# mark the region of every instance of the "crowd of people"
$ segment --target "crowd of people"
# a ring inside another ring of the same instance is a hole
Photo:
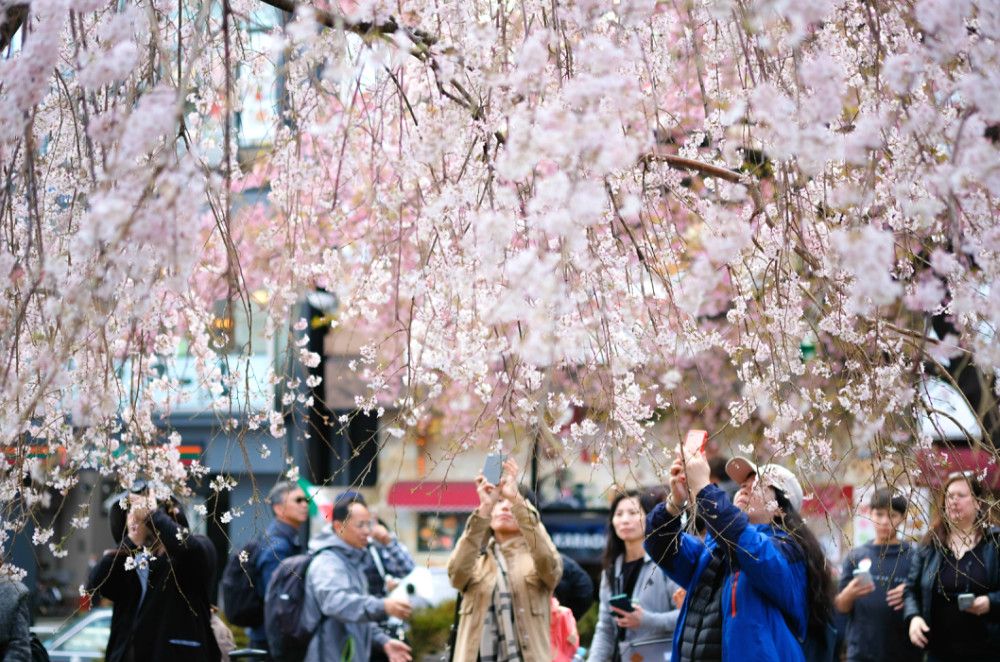
[[[981,485],[969,471],[950,474],[941,487],[937,518],[919,545],[902,541],[900,533],[910,507],[906,498],[887,489],[874,490],[868,503],[875,539],[848,552],[839,572],[832,570],[818,541],[801,517],[804,493],[796,474],[777,464],[758,465],[742,456],[721,463],[678,447],[665,490],[618,492],[611,502],[598,594],[597,622],[589,651],[579,648],[575,624],[592,604],[595,589],[585,571],[557,549],[542,523],[533,494],[518,483],[519,466],[508,458],[496,484],[477,476],[478,507],[470,516],[448,562],[448,578],[459,594],[448,658],[454,662],[570,661],[610,662],[753,659],[804,662],[903,660],[943,661],[1000,659],[1000,531],[991,525],[991,506]],[[230,620],[246,626],[251,646],[273,660],[410,662],[412,655],[404,633],[414,605],[391,591],[415,566],[413,558],[356,491],[337,496],[329,525],[304,548],[302,531],[309,517],[307,496],[295,483],[278,483],[267,498],[275,517],[263,534],[231,559],[223,583]],[[156,500],[140,491],[112,507],[112,530],[116,543],[93,568],[86,589],[115,605],[106,656],[108,662],[215,662],[228,659],[234,640],[211,604],[218,559],[208,538],[190,532],[181,504],[174,499]],[[0,583],[0,660],[30,660],[26,588],[10,580]]]
[[[371,511],[360,493],[351,491],[337,497],[329,525],[304,548],[301,540],[309,516],[307,496],[297,484],[285,482],[275,485],[267,499],[275,516],[262,535],[232,558],[223,579],[224,591],[234,604],[230,619],[235,625],[245,625],[255,659],[289,660],[314,662],[364,660],[410,661],[410,647],[396,636],[394,626],[412,615],[409,601],[387,595],[416,566],[409,552]],[[113,602],[111,631],[105,659],[109,662],[221,662],[235,647],[231,632],[216,612],[211,593],[217,570],[216,552],[207,537],[190,532],[184,512],[175,500],[158,501],[140,491],[112,506],[111,525],[117,547],[108,550],[92,570],[86,588],[96,599],[107,598]],[[234,577],[236,587],[226,585]]]
[[[600,585],[598,621],[587,660],[597,662],[649,660],[780,660],[809,662],[903,660],[943,661],[1000,659],[1000,534],[991,524],[983,487],[969,471],[950,474],[944,482],[937,520],[919,545],[909,545],[899,536],[909,508],[906,498],[887,489],[876,490],[868,500],[876,540],[851,550],[838,572],[830,566],[819,542],[802,519],[803,487],[793,472],[777,464],[760,465],[740,456],[720,464],[680,449],[670,468],[669,491],[664,495],[623,492],[613,499]],[[461,594],[457,635],[451,658],[460,662],[561,659],[554,636],[549,637],[551,612],[545,605],[559,576],[560,558],[531,503],[516,488],[517,466],[509,462],[498,486],[477,477],[480,503],[449,562],[449,577]]]

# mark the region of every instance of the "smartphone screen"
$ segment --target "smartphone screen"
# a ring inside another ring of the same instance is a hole
[[[620,595],[611,596],[609,600],[610,607],[611,606],[626,612],[630,612],[634,611],[630,596],[626,594],[618,594]]]
[[[684,454],[688,456],[700,453],[704,454],[705,448],[708,438],[708,433],[704,430],[693,429],[689,431],[685,439],[684,446]]]
[[[505,455],[499,454],[491,454],[487,456],[482,472],[487,482],[493,485],[498,485],[502,474],[503,466],[505,459]]]

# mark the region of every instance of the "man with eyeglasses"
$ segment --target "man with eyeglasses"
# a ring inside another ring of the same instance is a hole
[[[411,662],[411,652],[408,645],[391,637],[378,624],[390,616],[405,620],[411,616],[411,607],[407,601],[370,595],[365,570],[368,542],[372,532],[372,516],[360,496],[342,496],[334,502],[331,530],[327,529],[310,544],[317,553],[306,572],[306,596],[303,617],[305,622],[318,624],[308,646],[305,662],[360,662],[369,660],[372,647],[380,647],[390,662]]]
[[[300,532],[309,515],[308,499],[303,491],[295,482],[278,482],[271,490],[268,496],[268,502],[272,507],[274,518],[265,531],[253,560],[255,571],[255,588],[263,601],[269,580],[281,561],[291,556],[303,553],[304,549],[300,541]],[[266,629],[262,626],[258,628],[248,628],[248,634],[252,648],[267,649]]]
[[[399,584],[400,580],[414,570],[415,562],[408,550],[378,517],[374,511],[369,509],[372,517],[371,530],[367,547],[367,556],[364,561],[369,593],[377,598],[384,598]],[[337,496],[336,501],[354,501],[368,506],[362,494],[352,489]],[[381,628],[392,634],[400,634],[401,621],[397,619],[388,619],[380,623]],[[370,662],[386,662],[387,658],[381,646],[375,645],[371,650]]]

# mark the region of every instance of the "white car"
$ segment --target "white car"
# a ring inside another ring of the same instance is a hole
[[[104,659],[111,627],[112,608],[96,608],[68,622],[43,642],[52,662],[90,662]]]

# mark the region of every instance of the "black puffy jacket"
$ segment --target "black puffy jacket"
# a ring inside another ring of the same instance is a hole
[[[912,554],[909,574],[904,591],[904,619],[907,624],[916,616],[921,616],[934,632],[934,625],[931,621],[931,607],[935,583],[943,560],[944,551],[938,543],[918,545]],[[1000,650],[1000,528],[992,527],[986,532],[987,543],[984,548],[984,562],[988,572],[990,611],[983,617],[988,619],[987,627],[991,644]]]

